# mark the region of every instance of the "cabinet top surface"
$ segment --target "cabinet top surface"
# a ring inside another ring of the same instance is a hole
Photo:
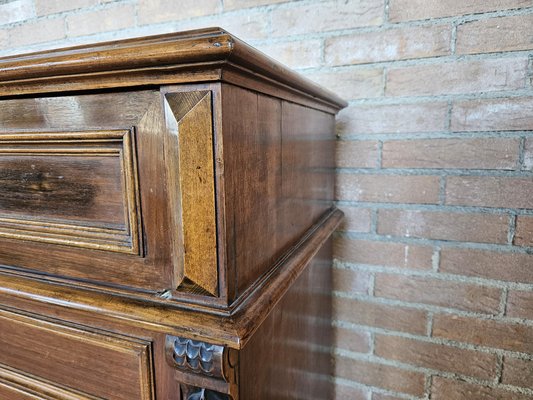
[[[148,77],[178,69],[180,74],[196,74],[217,68],[221,70],[230,67],[251,72],[326,102],[339,109],[347,105],[341,98],[306,79],[243,42],[221,28],[209,28],[205,29],[189,31],[78,46],[0,58],[0,93],[9,95],[12,87],[14,93],[20,93],[20,87],[28,82],[41,82],[46,85],[53,82],[55,88],[67,85],[74,78],[85,78],[107,79],[111,76],[120,74],[123,80],[129,76],[137,76],[141,73]],[[150,82],[131,78],[131,86]],[[25,90],[26,94],[31,93],[30,89]]]

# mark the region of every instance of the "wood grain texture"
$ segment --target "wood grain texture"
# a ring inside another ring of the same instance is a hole
[[[222,98],[225,172],[226,180],[227,240],[228,270],[230,275],[235,274],[235,290],[229,289],[234,298],[243,293],[281,257],[332,205],[334,160],[333,115],[265,96],[230,85],[222,85]]]
[[[0,356],[0,362],[64,386],[72,387],[95,396],[110,399],[138,399],[146,400],[153,399],[151,356],[151,347],[149,342],[138,340],[79,326],[65,325],[61,322],[31,315],[26,315],[0,309],[0,342],[3,350]]]
[[[321,400],[333,398],[333,387],[329,379],[331,372],[331,358],[329,350],[332,346],[331,315],[331,276],[330,272],[331,254],[331,242],[329,241],[320,250],[306,269],[260,327],[240,354],[240,398],[259,400],[280,399],[287,400],[292,399]]]
[[[215,73],[222,66],[238,67],[241,71],[251,71],[255,76],[255,80],[278,82],[278,92],[281,89],[338,110],[347,105],[339,97],[291,71],[286,67],[254,49],[220,28],[208,28],[203,30],[175,33],[67,48],[18,56],[0,58],[0,96],[11,95],[17,93],[90,89],[106,87],[121,87],[145,84],[163,83],[174,83],[178,80],[192,82],[221,79],[221,72]],[[166,80],[164,72],[170,69],[180,70],[179,77],[172,73]]]
[[[0,397],[12,400],[99,400],[270,399],[331,398],[329,345],[331,307],[330,288],[331,236],[343,217],[333,204],[334,114],[346,104],[341,99],[302,78],[222,30],[217,28],[106,43],[0,59],[0,246]]]
[[[65,388],[32,376],[24,374],[19,371],[0,365],[0,398],[8,400],[100,400],[102,399],[71,389]]]
[[[279,255],[279,248],[277,244],[278,206],[280,199],[281,175],[281,162],[280,101],[229,85],[224,85],[222,95],[224,151],[226,187],[227,233],[229,274],[235,274],[228,284],[236,283],[235,293],[241,293],[264,272],[268,269]]]
[[[94,196],[99,200],[92,206],[79,207],[89,202],[78,196],[74,202],[75,214],[64,203],[73,203],[70,198],[61,203],[59,199],[62,188],[56,185],[55,197],[49,198],[45,216],[50,231],[45,236],[39,227],[40,242],[28,241],[28,233],[23,237],[0,237],[0,263],[7,266],[27,269],[66,278],[132,287],[142,290],[164,291],[173,287],[173,274],[175,263],[168,233],[170,216],[173,212],[167,200],[167,179],[164,158],[159,157],[163,152],[164,139],[167,134],[160,94],[155,91],[131,92],[5,100],[0,108],[0,137],[5,139],[0,151],[31,147],[33,163],[44,171],[57,171],[53,176],[72,176],[68,191],[74,188],[73,181],[86,190],[98,191]],[[97,150],[109,157],[110,152],[114,153],[117,161],[114,165],[95,166],[96,157],[90,158],[91,164],[80,170],[74,159],[61,156],[56,150],[66,153],[70,152],[80,158],[80,150],[92,155]],[[120,219],[123,226],[118,233],[109,230],[118,228],[99,223],[95,227],[106,230],[99,235],[105,238],[105,242],[95,240],[94,228],[86,222],[103,220],[114,223]],[[75,239],[83,238],[82,248],[63,245],[75,243],[73,238],[58,237],[58,229],[64,234],[65,218],[71,227],[75,225]],[[44,205],[42,190],[37,190],[37,202]],[[28,220],[36,217],[25,212],[19,217]],[[46,162],[36,151],[47,152]],[[107,247],[121,252],[98,251]],[[72,222],[72,218],[83,223],[82,228]],[[121,209],[112,205],[119,201]],[[49,190],[45,196],[55,196]],[[112,219],[104,213],[113,213]],[[18,194],[12,190],[2,195],[11,193]]]
[[[191,91],[193,92],[167,93],[165,98],[171,113],[175,120],[168,123],[170,133],[166,148],[167,173],[171,182],[179,181],[179,187],[170,191],[171,201],[180,208],[181,213],[176,216],[181,220],[176,222],[176,226],[182,226],[183,231],[180,237],[183,250],[183,269],[178,272],[179,287],[186,286],[190,291],[218,295],[218,277],[215,203],[213,139],[211,93],[204,91]],[[177,157],[177,164],[172,162]]]
[[[141,329],[195,339],[236,349],[243,348],[261,324],[305,269],[312,258],[334,231],[342,219],[342,212],[335,210],[316,225],[269,274],[265,275],[251,293],[227,313],[213,313],[211,309],[201,305],[185,304],[172,305],[164,299],[151,296],[139,299],[132,297],[130,292],[105,291],[97,286],[78,287],[71,285],[57,284],[52,280],[36,279],[27,273],[0,271],[0,303],[21,309],[41,309],[47,313],[54,312],[59,315],[82,316],[85,321],[97,321],[100,325],[107,321],[111,321],[128,329]],[[89,309],[89,316],[85,315]]]
[[[0,182],[2,189],[0,196],[0,237],[135,254],[139,254],[141,247],[140,238],[138,192],[135,153],[133,147],[132,132],[128,130],[98,131],[52,133],[44,132],[0,134]]]

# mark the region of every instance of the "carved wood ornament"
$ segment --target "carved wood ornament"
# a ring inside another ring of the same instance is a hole
[[[238,400],[238,394],[236,390],[238,357],[236,351],[227,347],[190,339],[167,335],[166,346],[167,361],[182,373],[181,382],[181,389],[184,400]]]

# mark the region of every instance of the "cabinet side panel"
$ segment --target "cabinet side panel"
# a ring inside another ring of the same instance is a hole
[[[282,196],[280,221],[282,221],[282,233],[281,242],[287,245],[291,245],[300,239],[307,229],[311,227],[322,216],[324,212],[332,207],[334,192],[334,161],[335,157],[334,124],[334,115],[301,106],[293,103],[283,102],[282,107]]]
[[[230,292],[236,297],[241,294],[270,269],[274,264],[332,205],[334,176],[334,116],[323,112],[229,85],[222,85],[222,104],[226,195],[226,213],[228,269],[235,279],[228,282],[235,287]]]
[[[321,400],[332,398],[332,385],[330,381],[331,365],[330,347],[332,342],[331,317],[331,238],[319,252],[283,299],[264,322],[241,352],[240,361],[240,400],[290,399]]]
[[[235,280],[228,283],[235,285],[239,294],[252,283],[273,264],[280,246],[278,245],[279,207],[281,192],[281,101],[233,86],[225,85],[222,92],[223,109],[224,161],[225,162],[228,257],[229,269],[234,271]]]

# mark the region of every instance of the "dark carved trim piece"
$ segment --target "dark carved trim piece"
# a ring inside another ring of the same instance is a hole
[[[182,393],[182,399],[185,400],[230,400],[232,399],[229,395],[213,391],[213,390],[186,385],[181,385]]]
[[[223,363],[224,347],[184,338],[173,336],[167,336],[167,354],[173,362],[175,367],[184,371],[205,375],[211,377],[224,379],[223,368]]]
[[[166,335],[166,356],[168,363],[179,371],[176,377],[180,383],[183,400],[238,400],[238,366],[238,354],[236,350],[227,347],[181,337]]]

